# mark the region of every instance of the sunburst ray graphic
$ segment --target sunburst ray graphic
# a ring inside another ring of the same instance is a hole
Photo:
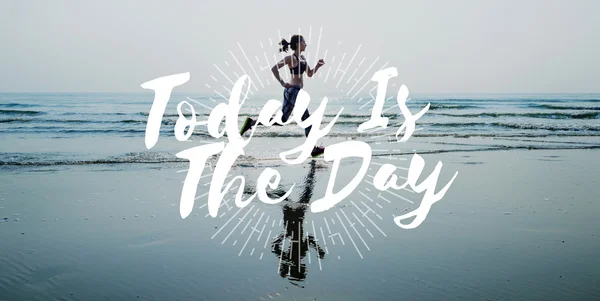
[[[416,193],[407,188],[397,191],[381,191],[375,188],[373,182],[375,174],[371,171],[385,164],[392,164],[400,170],[409,170],[397,164],[409,160],[402,155],[395,154],[395,144],[399,142],[389,128],[377,128],[361,136],[372,146],[372,156],[369,171],[351,196],[324,214],[304,214],[311,204],[290,204],[289,210],[282,213],[264,209],[256,201],[241,209],[232,203],[233,197],[225,197],[219,208],[219,213],[215,218],[221,219],[222,223],[210,238],[239,248],[238,256],[248,256],[263,260],[264,254],[275,253],[278,257],[278,272],[284,264],[299,270],[303,267],[297,262],[293,264],[296,256],[306,256],[309,265],[317,264],[320,271],[327,260],[336,259],[334,251],[338,248],[350,247],[356,251],[355,256],[362,259],[371,249],[368,242],[387,236],[381,223],[388,221],[391,212],[398,213],[408,211],[416,202],[410,198]],[[369,118],[377,85],[372,79],[373,74],[387,67],[389,62],[381,62],[381,57],[369,58],[361,54],[363,44],[349,46],[341,41],[321,44],[325,40],[322,26],[318,31],[316,46],[304,52],[310,64],[314,66],[319,58],[323,58],[329,66],[327,71],[318,73],[310,82],[318,82],[340,93],[344,99],[332,99],[331,101],[355,101],[365,121]],[[189,97],[185,98],[198,108],[197,114],[209,115],[215,105],[229,102],[229,96],[236,80],[243,75],[250,76],[249,99],[256,97],[276,82],[272,79],[271,68],[288,54],[277,51],[278,41],[293,34],[299,34],[303,31],[299,28],[297,32],[284,35],[277,29],[277,36],[258,41],[256,47],[245,48],[240,42],[236,42],[232,50],[228,50],[229,60],[213,65],[215,71],[204,84],[214,94],[207,98],[212,103],[206,103]],[[209,192],[196,196],[197,210],[206,210]],[[394,109],[400,111],[397,105],[388,103],[393,97],[385,99],[386,106],[382,111],[384,115]],[[203,186],[210,186],[212,173],[207,173],[200,178]],[[306,40],[311,44],[313,31],[312,25],[307,31]],[[291,76],[286,72],[280,72],[282,79],[289,80]],[[237,192],[238,185],[226,192]],[[311,249],[315,255],[316,260],[312,260]],[[402,202],[407,207],[398,209]],[[401,179],[407,179],[401,175],[396,176]],[[176,172],[186,173],[187,169]]]

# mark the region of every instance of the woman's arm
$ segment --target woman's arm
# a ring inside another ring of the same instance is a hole
[[[285,58],[280,61],[275,65],[271,69],[276,79],[283,87],[287,88],[290,86],[289,83],[285,83],[280,77],[279,70],[283,66],[291,64],[291,56],[286,56]]]
[[[307,63],[307,73],[308,77],[312,77],[318,70],[322,66],[325,64],[323,59],[320,59],[317,63],[314,70],[310,68],[310,67]]]

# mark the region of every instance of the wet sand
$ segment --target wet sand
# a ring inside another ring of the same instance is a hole
[[[323,196],[332,164],[321,161],[291,168],[266,160],[245,162],[232,169],[231,175],[245,174],[249,193],[263,168],[271,167],[281,171],[285,191],[296,182],[291,198],[277,205],[265,205],[256,200],[241,211],[231,202],[221,207],[218,218],[207,217],[206,197],[197,199],[192,215],[182,220],[179,214],[179,198],[187,164],[107,164],[18,168],[0,172],[0,300],[393,300],[591,300],[599,298],[600,260],[596,254],[600,246],[599,198],[600,163],[598,150],[510,150],[422,154],[426,162],[424,174],[429,174],[439,159],[443,164],[438,189],[458,170],[459,175],[443,199],[435,204],[423,224],[414,230],[403,230],[394,224],[393,217],[416,208],[421,196],[405,191],[393,192],[415,203],[386,192],[378,193],[369,183],[363,182],[350,197],[328,212],[313,214],[303,205]],[[408,168],[410,156],[376,156],[373,162],[389,163]],[[359,162],[344,162],[339,174],[339,183],[349,181]],[[208,177],[201,180],[197,196],[208,192]],[[379,166],[373,164],[367,175],[373,175]],[[405,177],[405,169],[397,172]]]

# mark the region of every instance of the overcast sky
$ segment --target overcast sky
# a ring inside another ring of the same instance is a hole
[[[232,80],[242,73],[236,59],[259,88],[271,91],[281,88],[266,82],[273,79],[265,68],[281,57],[273,41],[299,31],[309,41],[306,56],[312,66],[318,58],[325,58],[326,63],[319,78],[306,80],[306,84],[321,90],[349,88],[364,74],[363,82],[388,61],[388,67],[398,67],[397,83],[406,84],[413,93],[600,92],[600,1],[398,1],[174,1],[61,1],[15,1],[1,0],[0,7],[2,54],[0,58],[0,92],[142,92],[141,84],[156,77],[190,71],[192,79],[177,91],[212,92],[223,86],[231,86],[215,65]],[[350,60],[360,45],[360,49],[351,65]],[[364,71],[377,59],[370,72]],[[329,69],[330,78],[324,82]],[[320,45],[318,38],[322,28]]]

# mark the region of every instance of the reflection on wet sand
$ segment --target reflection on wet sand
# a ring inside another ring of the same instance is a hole
[[[272,241],[271,246],[272,253],[276,254],[279,260],[279,273],[281,277],[289,279],[292,284],[300,286],[299,282],[303,282],[307,276],[307,269],[304,260],[312,247],[317,253],[319,258],[324,258],[325,252],[318,244],[313,234],[304,232],[304,219],[306,211],[309,207],[309,203],[313,192],[315,180],[315,161],[310,162],[310,170],[303,183],[304,188],[297,202],[288,199],[284,200],[285,204],[283,207],[283,219],[284,231]]]

